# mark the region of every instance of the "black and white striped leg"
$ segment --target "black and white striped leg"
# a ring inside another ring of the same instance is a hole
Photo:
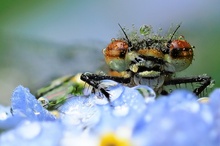
[[[168,80],[164,82],[164,84],[165,86],[170,85],[184,84],[191,83],[200,83],[200,86],[199,87],[194,89],[193,91],[196,95],[200,95],[202,91],[203,92],[212,82],[212,80],[210,76],[206,75],[198,75],[200,76],[186,77],[179,77],[171,79]]]

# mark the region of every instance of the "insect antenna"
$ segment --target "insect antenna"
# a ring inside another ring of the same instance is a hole
[[[125,36],[126,40],[127,38],[128,46],[131,47],[132,47],[132,44],[128,37],[126,33],[120,24],[118,23],[119,26]]]
[[[167,43],[166,47],[161,49],[164,54],[169,54],[170,49],[169,49],[171,45],[172,41],[173,38],[178,29],[180,28],[181,24],[181,22],[177,27],[172,34],[170,38],[167,42]]]
[[[167,43],[167,47],[170,47],[170,45],[175,34],[180,27],[181,25],[181,23],[180,23],[175,30],[171,36]]]

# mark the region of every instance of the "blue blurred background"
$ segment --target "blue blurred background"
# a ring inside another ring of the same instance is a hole
[[[36,1],[20,0],[15,1],[9,0],[1,0],[0,3],[0,104],[9,105],[12,92],[14,88],[20,84],[29,88],[33,94],[37,89],[47,84],[54,78],[69,74],[74,74],[80,72],[90,71],[95,72],[103,63],[102,49],[110,42],[111,38],[117,37],[119,30],[118,23],[131,29],[133,23],[138,28],[144,24],[151,25],[155,31],[161,28],[166,32],[172,24],[176,25],[182,22],[181,28],[177,31],[183,35],[189,42],[196,47],[194,60],[191,66],[186,70],[179,74],[185,76],[196,75],[206,73],[212,76],[216,81],[216,87],[219,87],[220,83],[219,68],[218,64],[220,61],[219,57],[220,49],[220,8],[219,10],[220,1],[216,0],[186,0],[182,1],[178,0],[138,0],[134,1],[122,0],[100,1],[102,0],[85,1],[48,1],[40,0]]]

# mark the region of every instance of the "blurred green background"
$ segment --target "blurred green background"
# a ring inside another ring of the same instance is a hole
[[[216,82],[216,88],[220,85],[219,67],[220,57],[220,8],[219,10],[220,1],[216,0],[187,0],[183,1],[173,0],[139,0],[133,1],[125,0],[117,1],[119,0],[104,1],[98,0],[88,1],[50,1],[40,0],[36,1],[26,0],[1,0],[0,3],[0,104],[9,105],[12,92],[15,87],[21,84],[26,87],[30,88],[31,92],[35,93],[37,89],[45,85],[49,84],[52,79],[65,75],[88,71],[94,71],[104,64],[102,53],[102,49],[110,42],[111,38],[117,37],[119,30],[118,23],[129,28],[134,24],[137,27],[146,24],[150,25],[156,30],[163,28],[164,32],[168,30],[172,24],[176,25],[182,22],[181,27],[178,32],[183,35],[192,45],[196,46],[194,60],[191,66],[179,74],[184,76],[195,75],[206,73],[213,77]]]

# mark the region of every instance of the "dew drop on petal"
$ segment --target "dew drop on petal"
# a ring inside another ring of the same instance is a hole
[[[115,100],[120,97],[124,90],[124,87],[120,84],[114,81],[110,80],[102,80],[99,85],[99,88],[105,89],[105,90],[109,95],[110,100],[111,102]],[[109,102],[107,98],[108,97],[104,97],[106,96],[100,92],[102,91],[98,91],[98,93],[97,91],[94,97],[95,99],[95,103],[101,105],[108,104]]]
[[[126,116],[129,112],[129,108],[127,104],[122,104],[124,105],[114,107],[114,108],[112,112],[114,116]]]
[[[208,103],[209,101],[209,97],[202,97],[197,100],[197,101],[201,103]]]
[[[69,99],[57,110],[60,112],[60,118],[63,122],[67,124],[80,126],[82,127],[86,127],[94,124],[99,121],[100,117],[100,114],[98,109],[95,105],[92,99],[93,98],[78,97],[74,97]]]
[[[112,101],[112,105],[116,106],[127,105],[129,108],[129,112],[134,112],[136,116],[138,114],[136,113],[141,113],[146,107],[145,99],[143,97],[138,91],[132,88],[128,87],[124,87],[124,89],[125,89],[123,93],[119,99],[113,102]]]
[[[18,116],[26,117],[32,120],[38,120],[42,121],[49,120],[47,121],[54,120],[55,120],[55,117],[46,110],[34,96],[34,95],[31,94],[28,88],[24,88],[23,86],[18,86],[14,91],[11,100],[11,108],[13,112],[13,115],[20,115]]]
[[[34,122],[30,123],[31,122],[25,122],[25,123],[16,129],[16,134],[20,137],[27,140],[30,139],[32,139],[36,137],[40,134],[41,130],[41,127],[39,123],[38,122]]]
[[[103,105],[108,104],[108,99],[105,97],[103,97],[95,95],[94,97],[95,101],[95,103],[99,105]]]
[[[201,113],[201,116],[205,122],[209,124],[213,123],[214,118],[210,110],[206,109],[207,110],[203,110]]]
[[[146,103],[149,103],[155,101],[156,95],[156,94],[153,89],[147,86],[143,85],[138,85],[140,86],[136,86],[132,88],[136,90],[144,97]]]
[[[36,111],[34,111],[34,113],[36,116],[41,114],[39,113],[41,112]]]
[[[49,100],[48,99],[44,97],[40,97],[38,100],[44,108],[48,108],[49,102]]]
[[[173,121],[171,119],[167,118],[163,118],[162,120],[161,118],[160,128],[164,129],[162,130],[167,130],[171,129],[173,125]]]

